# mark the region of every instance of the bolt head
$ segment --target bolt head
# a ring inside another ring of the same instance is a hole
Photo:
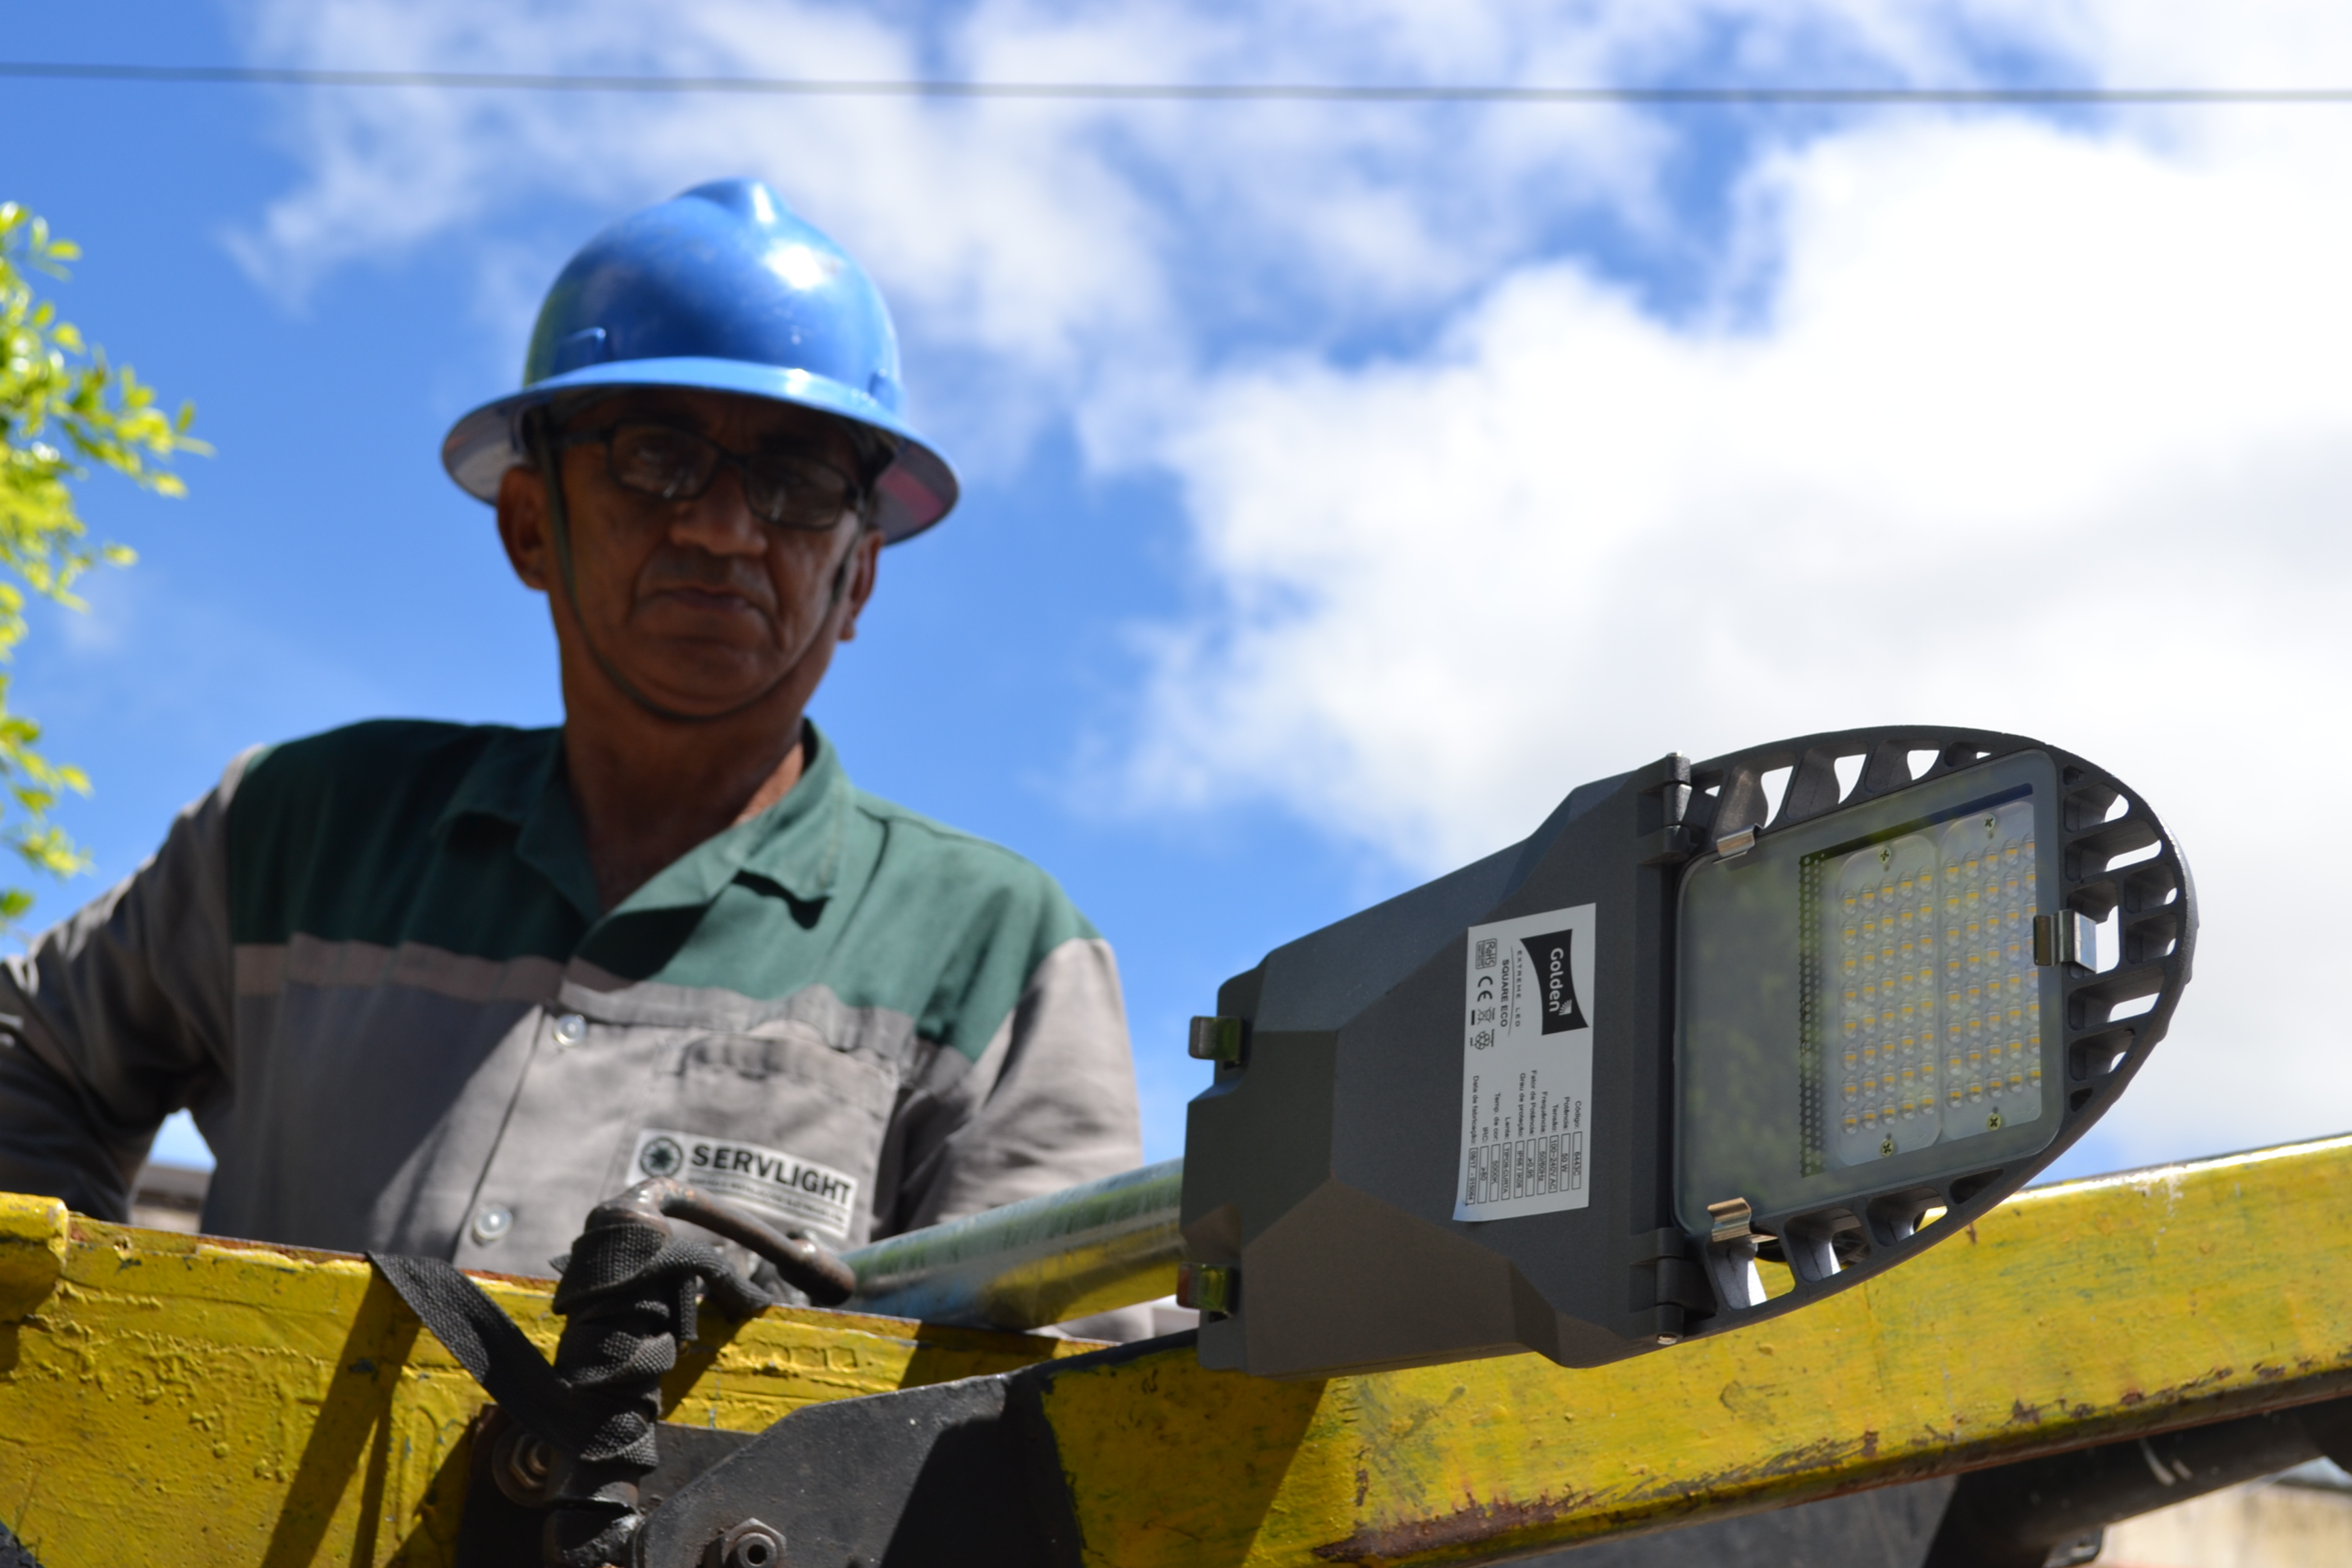
[[[572,1468],[569,1457],[518,1426],[510,1425],[498,1436],[491,1457],[492,1476],[500,1491],[515,1503],[526,1507],[542,1507],[551,1500],[567,1478]]]
[[[754,1518],[743,1520],[723,1533],[706,1552],[705,1563],[711,1568],[784,1568],[783,1540],[782,1532]]]

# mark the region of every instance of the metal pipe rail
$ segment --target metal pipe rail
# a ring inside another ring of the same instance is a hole
[[[884,1240],[843,1255],[859,1283],[846,1309],[933,1322],[1012,1330],[1035,1329],[1158,1299],[1172,1291],[1182,1246],[1178,1226],[1183,1163],[1179,1158]]]

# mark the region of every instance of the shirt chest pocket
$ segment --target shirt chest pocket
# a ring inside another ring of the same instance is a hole
[[[836,1050],[810,1025],[786,1021],[749,1034],[682,1027],[646,1030],[631,1044],[643,1067],[617,1186],[651,1175],[675,1176],[723,1199],[742,1204],[780,1226],[816,1231],[836,1245],[862,1240],[898,1087],[898,1073],[871,1057]]]

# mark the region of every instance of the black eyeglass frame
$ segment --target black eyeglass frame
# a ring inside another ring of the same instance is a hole
[[[597,429],[547,437],[550,454],[557,456],[579,447],[601,445],[605,448],[607,479],[625,493],[656,501],[691,501],[706,494],[723,466],[736,468],[747,507],[751,507],[752,464],[763,458],[787,458],[787,454],[773,452],[738,453],[699,431],[657,419],[633,418],[619,420]],[[716,455],[710,469],[699,487],[688,493],[661,495],[631,485],[615,471],[612,442],[616,434],[628,427],[658,429],[698,441]],[[823,523],[796,522],[761,515],[761,521],[769,526],[794,532],[827,533],[838,527],[844,516],[862,515],[870,495],[868,487],[824,460],[793,454],[787,459],[823,468],[844,480],[845,499],[842,508]]]

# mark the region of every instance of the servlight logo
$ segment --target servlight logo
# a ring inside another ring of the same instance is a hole
[[[631,1152],[634,1168],[646,1176],[678,1178],[712,1195],[740,1202],[763,1212],[845,1238],[850,1235],[859,1182],[855,1177],[786,1151],[677,1129],[642,1129]]]

